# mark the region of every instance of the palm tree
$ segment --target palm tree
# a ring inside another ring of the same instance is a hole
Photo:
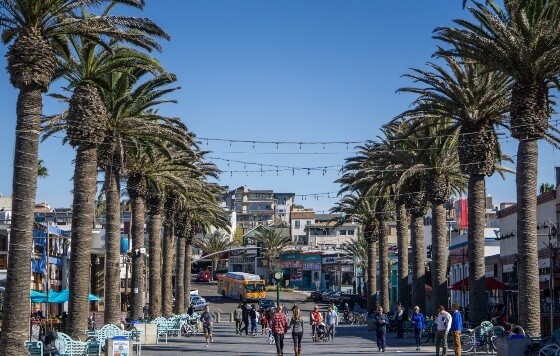
[[[203,238],[195,240],[194,245],[202,250],[205,255],[211,255],[212,266],[212,270],[215,278],[216,269],[219,261],[226,250],[233,246],[230,236],[223,232],[217,231],[212,232],[214,233],[206,234]]]
[[[377,302],[376,297],[377,286],[376,273],[378,241],[379,241],[379,227],[380,223],[375,209],[377,202],[377,197],[370,195],[362,195],[359,190],[356,194],[345,194],[342,198],[331,211],[334,212],[339,212],[343,214],[341,221],[356,221],[364,226],[364,237],[367,243],[367,267],[366,271],[367,285],[367,289],[366,293],[367,299],[367,307],[370,312],[374,310]]]
[[[487,302],[485,282],[484,235],[486,207],[484,176],[491,176],[497,169],[500,174],[503,170],[499,161],[502,157],[495,129],[498,125],[503,125],[503,121],[509,107],[509,95],[510,89],[508,77],[501,73],[487,70],[481,65],[470,62],[459,62],[452,57],[444,56],[447,69],[434,63],[428,63],[432,71],[413,69],[413,73],[406,76],[421,84],[421,87],[407,87],[399,90],[419,94],[413,103],[414,107],[403,114],[417,123],[428,124],[436,124],[442,120],[452,120],[452,124],[440,135],[450,138],[454,137],[453,133],[459,129],[458,153],[462,172],[468,175],[468,201],[469,221],[468,233],[469,269],[469,299],[474,305],[482,306],[469,312],[471,325],[477,325],[486,319],[486,308],[483,307]]]
[[[539,289],[538,271],[536,198],[537,184],[538,140],[542,138],[552,139],[547,132],[549,115],[549,85],[556,82],[560,69],[560,62],[556,60],[560,46],[560,4],[553,0],[506,0],[502,10],[492,1],[488,1],[484,4],[477,2],[469,10],[478,23],[474,23],[461,19],[454,20],[457,27],[436,28],[434,37],[452,45],[451,49],[443,52],[481,63],[490,69],[502,72],[514,79],[511,94],[510,121],[510,131],[513,137],[519,140],[517,156],[517,250],[519,273],[525,277],[519,280],[519,316],[520,324],[530,336],[540,335],[540,303],[538,293],[533,292]]]
[[[293,246],[294,244],[289,235],[284,232],[289,229],[284,228],[270,227],[264,227],[253,236],[249,237],[248,243],[254,244],[261,248],[261,254],[267,262],[269,273],[273,271],[274,267],[278,267],[276,264],[279,258],[281,252]]]
[[[364,237],[363,232],[358,235],[356,239],[349,242],[341,245],[339,248],[353,258],[355,264],[360,270],[365,271],[367,267],[368,259],[367,255],[368,247],[367,241]]]
[[[9,44],[8,55],[8,70],[11,82],[19,91],[18,98],[14,166],[13,210],[11,243],[7,282],[10,287],[4,301],[4,306],[12,312],[3,314],[3,330],[0,342],[0,355],[19,355],[25,353],[23,342],[26,338],[28,326],[26,320],[19,316],[27,314],[29,302],[28,258],[26,257],[31,249],[31,233],[33,222],[32,210],[36,193],[36,176],[28,173],[37,170],[38,158],[38,139],[42,109],[42,93],[47,91],[52,81],[56,68],[55,52],[68,50],[65,35],[76,34],[95,39],[97,35],[106,35],[129,41],[148,49],[159,48],[157,42],[151,39],[151,35],[168,37],[161,29],[149,20],[118,16],[79,17],[75,11],[77,7],[105,3],[110,1],[86,0],[51,1],[35,0],[11,0],[0,2],[0,13],[3,44]],[[111,4],[123,4],[139,8],[143,5],[143,0],[111,0]],[[133,32],[127,32],[126,29],[137,29]]]
[[[119,47],[114,43],[104,46],[76,37],[71,37],[69,41],[74,52],[58,56],[61,63],[60,75],[68,82],[68,89],[75,88],[69,102],[69,111],[48,120],[45,138],[62,127],[66,127],[67,135],[64,141],[77,148],[74,178],[73,229],[72,247],[76,258],[71,259],[70,278],[69,316],[67,326],[69,334],[75,334],[87,323],[88,307],[89,279],[83,278],[83,273],[90,270],[89,263],[92,235],[91,222],[95,213],[95,205],[88,202],[95,201],[97,179],[98,151],[105,138],[105,129],[108,120],[107,101],[102,95],[108,94],[109,80],[114,73],[127,72],[132,68],[143,68],[158,69],[157,63],[150,57],[138,51],[123,47]],[[106,308],[110,310],[120,310],[120,293],[114,293],[107,298]],[[119,254],[121,249],[108,249],[108,254]],[[114,268],[113,256],[108,256],[113,270]],[[61,95],[52,95],[59,98],[67,99]],[[120,233],[118,239],[120,246]]]

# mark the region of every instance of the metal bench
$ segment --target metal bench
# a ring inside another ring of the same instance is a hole
[[[58,333],[58,337],[55,341],[56,346],[60,355],[61,356],[83,356],[86,350],[87,342],[83,342],[78,340],[73,340],[69,335],[62,333]]]
[[[131,341],[133,349],[136,347],[136,353],[141,356],[141,339],[140,337],[142,332],[134,328],[128,331],[122,329],[115,325],[111,324],[107,324],[97,330],[91,331],[87,331],[88,339],[87,341],[92,343],[88,348],[91,349],[91,354],[96,354],[92,352],[94,348],[97,347],[97,351],[96,355],[101,355],[104,350],[105,344],[107,339],[116,336],[124,336],[128,337]]]
[[[43,343],[40,341],[26,341],[25,343],[25,347],[26,347],[30,356],[43,356]]]

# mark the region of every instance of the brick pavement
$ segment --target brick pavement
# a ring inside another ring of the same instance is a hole
[[[170,356],[187,354],[192,355],[276,355],[275,345],[269,345],[265,336],[246,337],[236,335],[234,331],[234,325],[230,323],[220,323],[214,325],[214,342],[207,348],[202,334],[194,337],[171,337],[166,345],[164,341],[157,345],[147,345],[142,348],[142,356]],[[415,351],[413,335],[409,335],[403,339],[395,339],[395,333],[388,333],[388,346],[385,353],[378,352],[375,344],[373,332],[368,332],[364,326],[338,325],[335,341],[311,343],[310,326],[305,329],[301,355],[364,355],[368,354],[399,355],[410,355],[435,354],[435,348],[433,344],[424,345],[421,351]],[[284,351],[284,355],[294,355],[293,344],[290,331],[286,336]],[[453,354],[452,348],[448,351],[449,355]]]

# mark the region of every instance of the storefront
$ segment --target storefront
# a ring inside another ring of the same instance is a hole
[[[291,253],[289,254],[285,254],[280,256],[280,265],[283,271],[284,277],[284,283],[288,282],[292,286],[302,287],[303,269],[302,257],[300,253]]]
[[[303,261],[302,270],[303,270],[302,283],[301,287],[307,289],[313,289],[318,290],[321,286],[321,254],[302,254],[302,263]]]

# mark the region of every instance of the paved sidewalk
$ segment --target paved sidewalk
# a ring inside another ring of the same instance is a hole
[[[142,356],[166,356],[190,354],[197,355],[276,355],[275,345],[269,345],[265,336],[260,335],[253,337],[239,336],[235,334],[234,325],[230,323],[221,323],[214,326],[214,342],[207,348],[202,334],[194,337],[174,337],[169,339],[167,344],[163,341],[159,345],[142,346]],[[334,341],[315,343],[311,342],[310,327],[306,327],[302,344],[302,355],[364,355],[368,354],[391,355],[410,355],[435,354],[435,348],[433,344],[424,345],[421,351],[415,351],[414,337],[410,335],[403,339],[395,339],[395,333],[388,333],[388,345],[384,353],[378,352],[374,341],[375,337],[374,332],[368,332],[364,326],[338,325],[336,331],[336,336]],[[286,335],[284,350],[286,356],[294,354],[291,332]],[[453,354],[452,347],[447,354]]]

